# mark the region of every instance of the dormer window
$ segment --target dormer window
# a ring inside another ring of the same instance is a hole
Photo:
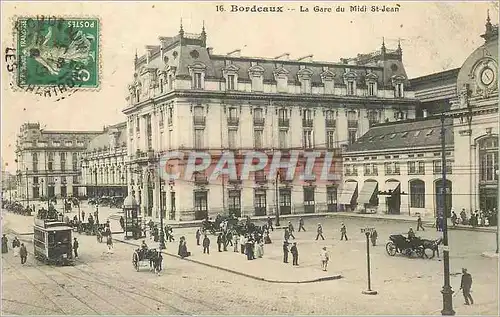
[[[306,68],[302,68],[297,72],[297,76],[300,82],[301,86],[301,93],[306,94],[312,93],[311,92],[311,77],[313,73],[310,69]]]
[[[350,95],[354,95],[355,93],[355,82],[353,81],[348,81],[347,86],[347,94]]]
[[[282,92],[287,93],[288,91],[288,74],[289,72],[281,66],[282,67],[280,67],[274,71],[274,74],[275,80],[277,84],[277,92]]]
[[[327,94],[334,94],[334,80],[335,74],[327,69],[326,67],[323,72],[322,72],[320,76],[322,80],[322,82],[324,86],[324,93]]]
[[[373,96],[377,95],[375,93],[375,82],[369,82],[368,85],[368,94],[369,96]]]
[[[193,89],[203,89],[202,84],[202,74],[198,72],[196,72],[195,74],[194,72],[193,83]]]
[[[366,75],[365,80],[367,84],[367,92],[368,96],[376,96],[377,94],[377,75],[374,73],[371,72]]]
[[[395,86],[395,97],[398,98],[403,98],[404,96],[404,90],[403,83],[397,83]]]
[[[252,91],[256,92],[260,92],[264,90],[263,81],[263,77],[264,69],[263,67],[256,64],[252,65],[248,71],[249,76],[251,80],[251,87]]]
[[[227,90],[235,90],[235,75],[228,75],[227,78]]]

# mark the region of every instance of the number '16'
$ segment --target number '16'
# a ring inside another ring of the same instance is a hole
[[[219,12],[223,12],[224,10],[224,9],[223,5],[216,5],[216,11]]]

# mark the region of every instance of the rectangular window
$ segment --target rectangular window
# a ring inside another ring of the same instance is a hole
[[[33,165],[33,172],[37,172],[38,170],[38,156],[36,152],[34,152],[32,153]]]
[[[416,174],[416,162],[409,162],[407,163],[408,165],[408,174]]]
[[[326,132],[327,148],[330,149],[334,149],[335,147],[335,131],[328,131]]]
[[[66,169],[66,153],[62,152],[60,154],[60,164],[61,168],[60,166],[61,171],[65,171]]]
[[[312,131],[310,130],[304,130],[303,133],[303,144],[304,148],[308,149],[312,149],[314,146]]]
[[[384,164],[385,168],[385,174],[388,175],[392,175],[393,173],[393,164],[391,163],[386,163]]]
[[[370,96],[374,96],[375,94],[375,84],[374,82],[370,82],[369,84],[368,82],[368,95]]]
[[[425,162],[421,161],[420,162],[419,160],[418,165],[417,173],[422,175],[425,174]]]
[[[163,79],[164,78],[160,79],[160,93],[163,93],[164,91],[164,83]]]
[[[372,170],[371,168],[371,164],[364,164],[364,174],[365,176],[370,175],[371,175]]]
[[[72,167],[73,171],[77,171],[78,169],[78,158],[77,153],[72,153]]]
[[[202,74],[197,72],[198,73],[194,73],[193,84],[193,89],[202,89]]]
[[[263,130],[254,130],[254,148],[260,149],[263,148]]]
[[[280,92],[288,92],[288,88],[287,83],[288,85],[287,78],[285,77],[281,77],[277,78],[277,91]]]
[[[266,214],[266,207],[267,203],[266,198],[266,191],[263,189],[255,189],[254,194],[254,203],[255,215],[258,216],[262,216]]]
[[[228,195],[228,205],[230,213],[234,213],[239,214],[241,209],[241,194],[240,190],[229,190]]]
[[[146,118],[146,124],[147,144],[147,148],[150,150],[152,150],[152,130],[151,119],[151,115],[147,115]]]
[[[79,182],[78,176],[76,175],[74,175],[73,178],[72,183],[74,184],[78,184]]]
[[[306,93],[311,93],[311,83],[310,79],[302,79],[301,84],[301,93],[308,94]]]
[[[398,98],[402,98],[404,97],[403,84],[401,83],[399,83],[395,85],[395,97]]]
[[[280,130],[279,133],[279,148],[284,149],[288,147],[288,131],[286,130]]]
[[[173,130],[169,130],[168,133],[169,134],[168,139],[168,148],[169,150],[172,149],[173,143]]]
[[[227,89],[230,90],[235,90],[236,85],[235,80],[235,75],[228,75],[227,78]]]
[[[329,205],[333,205],[337,203],[337,188],[333,186],[328,186],[327,189],[327,204]]]
[[[174,76],[170,75],[168,77],[168,82],[169,90],[172,90],[173,88],[173,77]]]
[[[173,109],[174,108],[170,107],[168,109],[168,124],[171,125],[173,124]]]
[[[195,129],[194,132],[194,145],[195,149],[202,149],[204,145],[204,130],[202,129]]]
[[[261,76],[252,76],[251,81],[252,79],[252,91],[258,91],[256,92],[263,91],[263,77]]]
[[[136,122],[136,131],[139,135],[140,129],[140,119],[141,118],[137,117]]]
[[[395,162],[394,165],[394,174],[399,175],[400,175],[400,164],[399,162]]]
[[[349,140],[349,144],[352,144],[356,142],[356,132],[358,131],[354,130],[349,130],[348,135]]]
[[[237,130],[230,129],[229,131],[228,129],[228,145],[230,149],[234,149],[237,148]]]
[[[314,187],[304,187],[303,191],[304,197],[304,205],[309,206],[314,205],[315,203],[315,192]]]

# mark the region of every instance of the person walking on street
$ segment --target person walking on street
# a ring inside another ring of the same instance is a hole
[[[239,250],[238,246],[240,237],[239,236],[238,234],[234,234],[233,237],[233,244],[234,250],[232,251],[236,252],[240,251]]]
[[[465,305],[474,304],[473,298],[472,297],[470,293],[471,291],[472,282],[472,278],[471,274],[468,273],[466,268],[462,268],[462,274],[460,290],[462,290],[465,301]]]
[[[321,260],[322,268],[323,271],[327,271],[327,268],[329,260],[329,255],[326,247],[323,247],[321,252],[320,255]]]
[[[286,239],[283,243],[283,261],[284,263],[288,263],[288,255],[289,251],[288,246],[289,244],[287,240]]]
[[[111,235],[108,235],[106,244],[107,244],[108,249],[108,253],[113,253],[112,248],[113,250],[113,241]]]
[[[302,231],[306,231],[304,227],[304,221],[302,217],[300,217],[299,220],[298,228],[298,232],[300,232],[302,229]]]
[[[284,240],[287,240],[288,241],[290,237],[290,233],[288,229],[289,228],[285,228],[284,233]]]
[[[209,254],[210,240],[207,235],[205,235],[202,243],[203,245],[203,253]],[[219,249],[220,251],[220,248]]]
[[[455,227],[456,227],[457,223],[457,220],[458,218],[455,212],[456,211],[452,211],[451,219],[452,223],[452,226]]]
[[[419,228],[423,230],[421,231],[425,231],[425,230],[423,226],[421,216],[419,215],[417,219],[417,229],[415,230],[419,231]]]
[[[1,243],[2,253],[8,253],[8,239],[4,233],[1,239]]]
[[[84,222],[85,222],[85,213],[82,209],[81,214],[81,221]]]
[[[27,259],[27,255],[28,253],[26,248],[24,244],[25,243],[21,243],[20,249],[19,251],[21,262],[21,264],[25,264]]]
[[[295,241],[295,238],[293,234],[294,230],[293,223],[292,225],[291,221],[288,222],[288,228],[289,234]]]
[[[292,255],[292,265],[294,266],[298,266],[298,253],[297,244],[298,243],[294,242],[292,247],[291,247],[290,251]]]
[[[73,248],[75,259],[78,258],[78,252],[79,244],[77,239],[75,236],[73,243]]]
[[[223,238],[222,233],[219,233],[219,235],[217,237],[218,252],[222,252],[222,249],[221,249],[223,242]]]
[[[378,237],[378,234],[376,230],[375,229],[371,232],[370,237],[372,244],[372,246],[376,246],[376,241]]]
[[[269,216],[267,219],[268,230],[269,229],[272,231],[274,231],[273,223],[271,218]]]
[[[196,242],[198,246],[200,245],[200,241],[201,235],[200,229],[197,229],[196,234]]]
[[[325,238],[323,236],[323,231],[322,226],[319,222],[317,228],[317,234],[316,239],[317,241],[320,236],[323,239],[321,240],[325,240]]]
[[[341,240],[345,239],[343,238],[345,237],[346,242],[348,239],[346,232],[346,227],[344,223],[341,224],[341,230],[340,228],[341,234]]]

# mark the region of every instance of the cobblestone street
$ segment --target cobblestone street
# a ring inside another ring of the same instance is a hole
[[[170,256],[164,256],[164,271],[159,277],[144,268],[137,273],[130,263],[134,246],[116,242],[113,254],[108,254],[104,243],[98,244],[94,236],[76,235],[80,242],[80,258],[74,267],[51,267],[35,262],[30,253],[27,265],[21,266],[11,252],[3,256],[3,313],[10,314],[276,314],[440,314],[442,297],[440,292],[443,283],[442,262],[436,258],[431,260],[387,255],[384,245],[389,233],[405,233],[411,224],[367,219],[306,219],[306,232],[296,233],[299,251],[300,270],[319,271],[319,251],[323,245],[328,247],[332,258],[328,273],[342,274],[343,279],[304,284],[280,284],[260,281]],[[460,286],[460,267],[467,267],[474,277],[473,294],[476,304],[464,307],[461,293],[454,297],[454,305],[457,315],[494,314],[498,311],[497,269],[498,259],[482,258],[481,253],[486,250],[493,250],[495,245],[494,234],[468,231],[452,231],[450,235],[452,286],[456,292]],[[211,237],[211,255],[206,255],[195,245],[194,228],[174,229],[175,238],[186,235],[189,249],[193,254],[192,259],[202,262],[209,256],[212,262],[223,266],[240,260],[243,255],[229,251],[222,255],[217,252],[216,237]],[[367,225],[376,226],[380,238],[378,245],[371,249],[372,269],[372,288],[380,293],[374,297],[360,294],[366,287],[366,263],[365,240],[359,229]],[[273,244],[265,246],[265,257],[251,262],[256,271],[269,269],[265,261],[274,261],[273,269],[282,265],[281,245],[283,232],[275,230],[271,236]],[[320,220],[324,227],[325,241],[315,241],[315,226]],[[346,224],[349,241],[339,241],[341,220]],[[428,229],[416,234],[428,238],[438,238],[437,231]],[[176,253],[177,243],[172,241],[167,247],[167,252]],[[10,214],[4,214],[4,224],[14,221]],[[150,247],[156,246],[147,238]],[[27,224],[32,218],[24,217]],[[32,245],[27,247],[31,254]]]

